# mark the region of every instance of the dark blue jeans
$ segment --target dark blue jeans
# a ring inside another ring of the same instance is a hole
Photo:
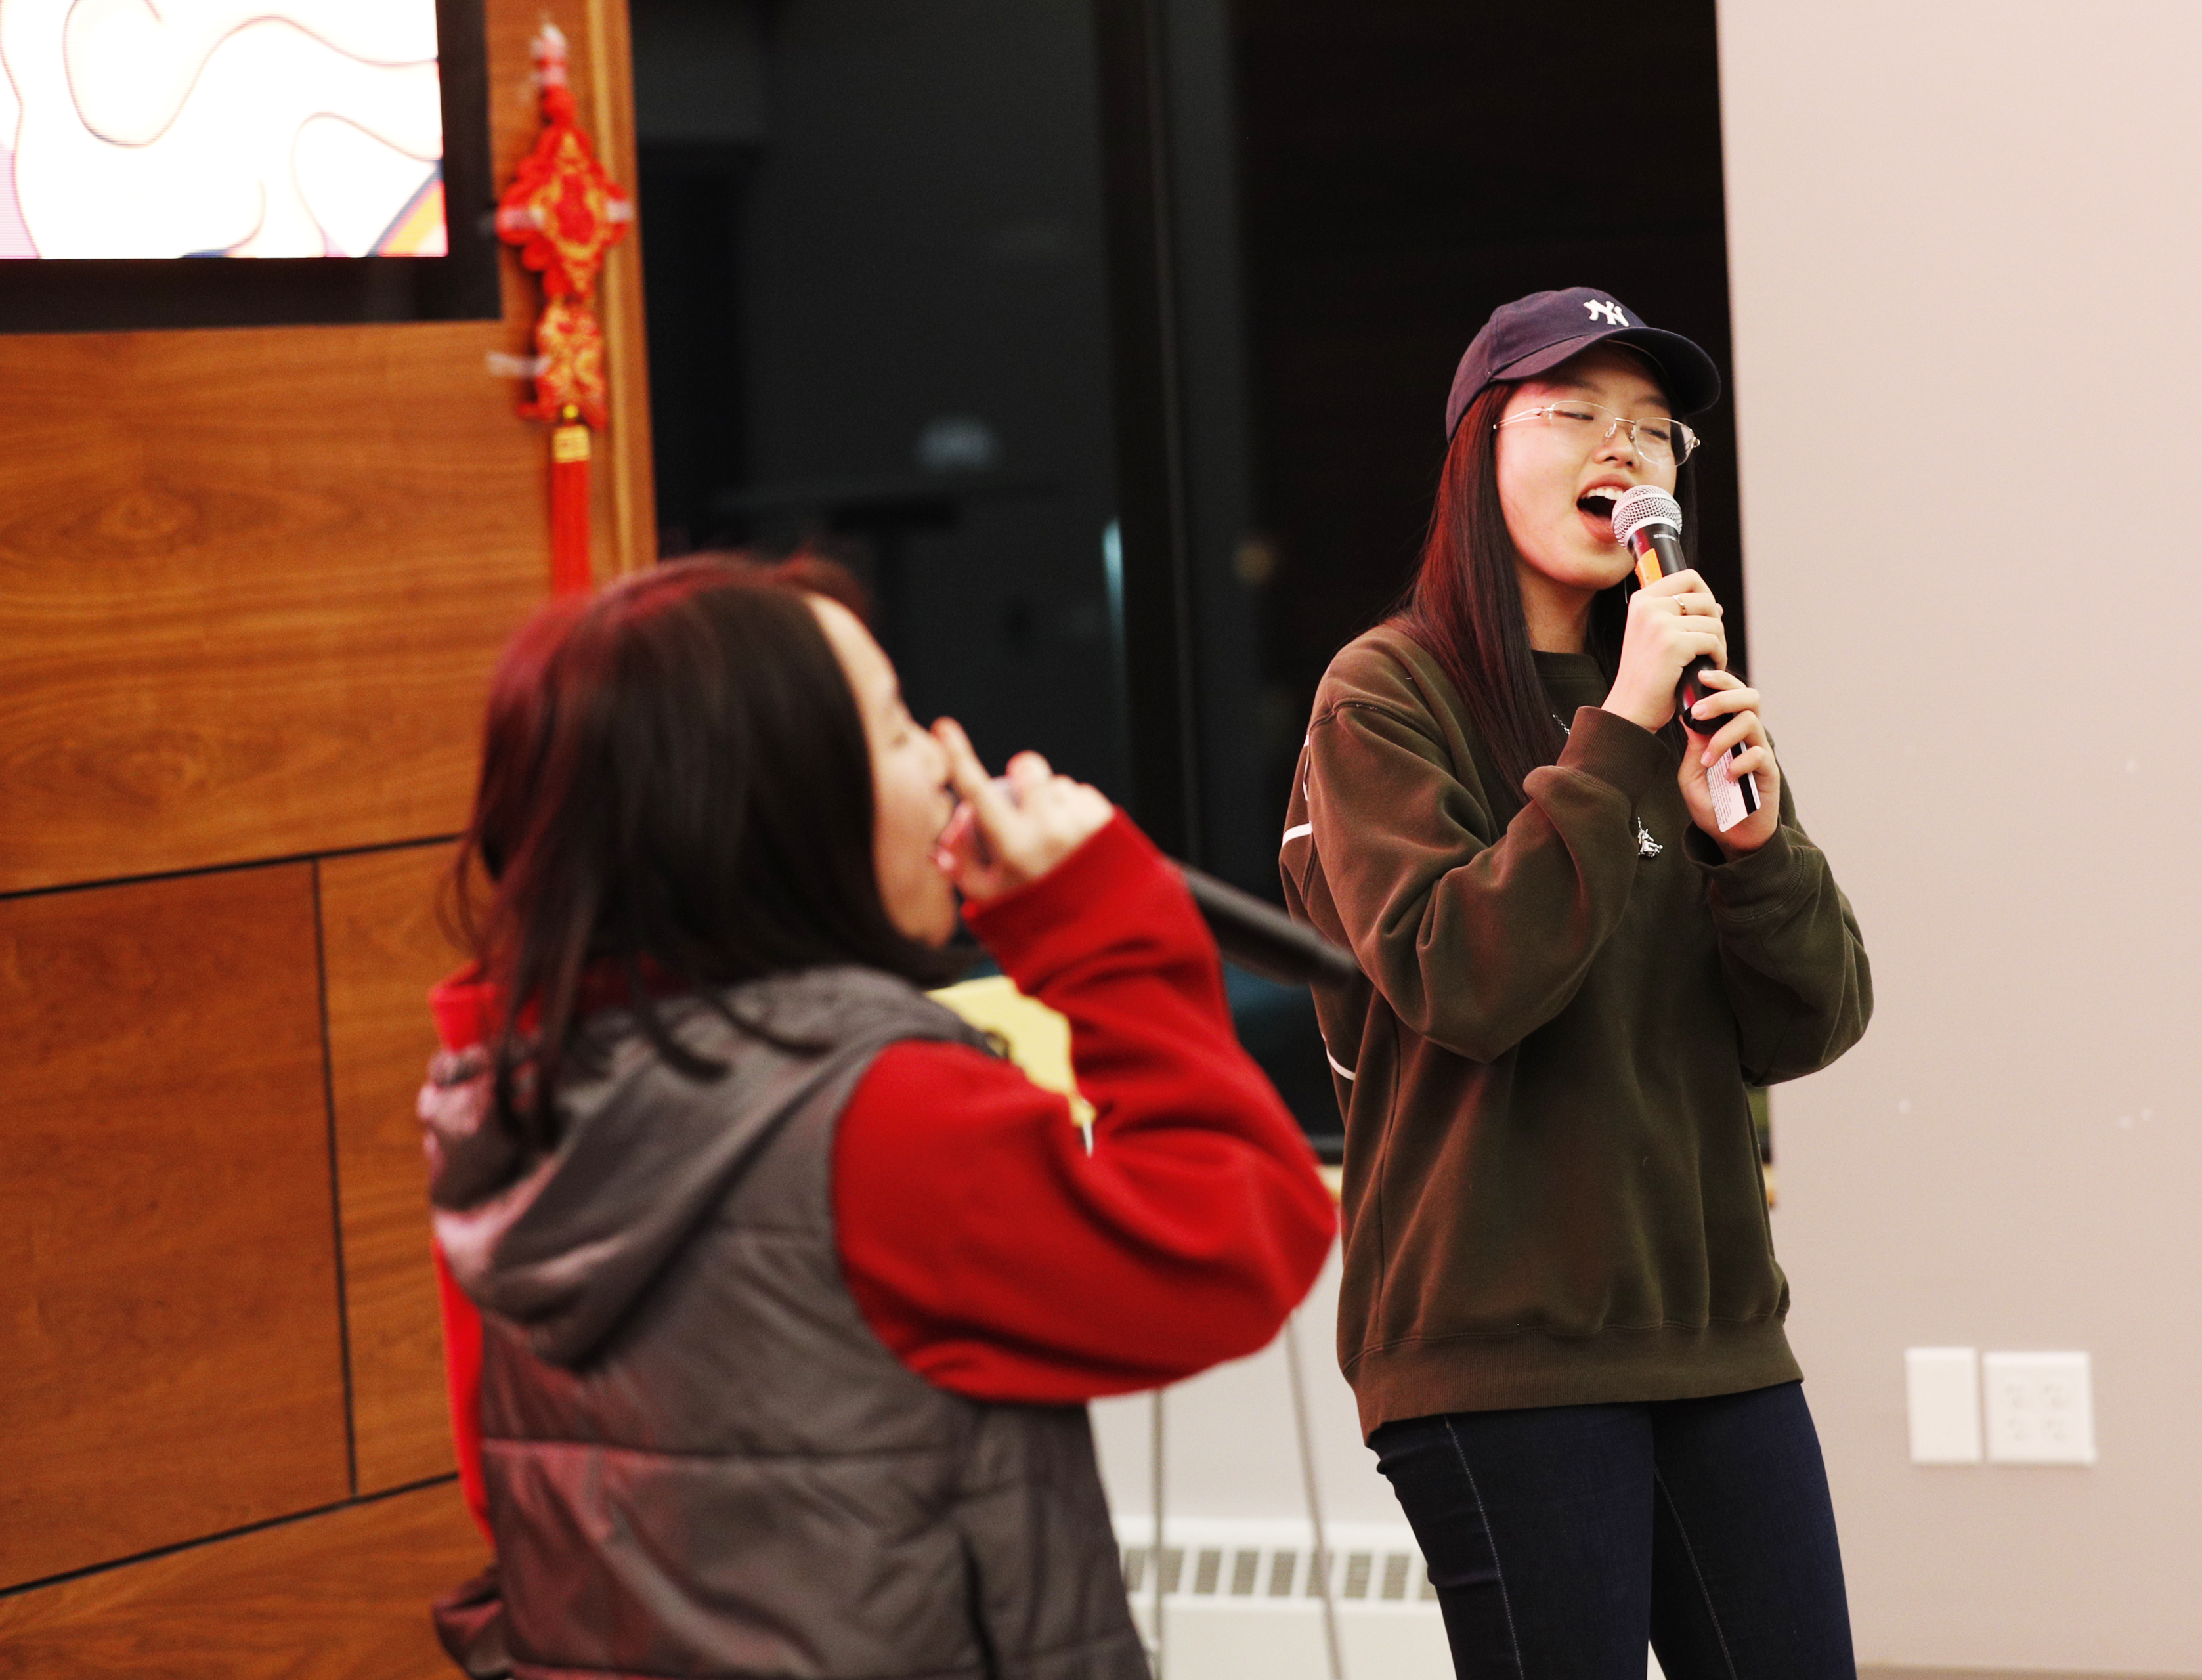
[[[1385,1424],[1369,1440],[1429,1562],[1459,1680],[1642,1680],[1647,1636],[1669,1680],[1856,1680],[1838,1540],[1819,1443],[1799,1383],[1710,1399],[1457,1413]]]

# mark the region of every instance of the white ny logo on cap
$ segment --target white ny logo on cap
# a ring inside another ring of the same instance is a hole
[[[1591,320],[1594,321],[1603,317],[1609,324],[1624,327],[1629,325],[1624,311],[1618,304],[1610,301],[1586,301],[1584,305]]]

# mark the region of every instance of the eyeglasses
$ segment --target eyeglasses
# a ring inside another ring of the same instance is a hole
[[[1612,438],[1618,428],[1628,427],[1632,449],[1648,463],[1678,465],[1692,454],[1700,441],[1692,428],[1678,420],[1663,416],[1631,419],[1593,403],[1569,400],[1510,414],[1494,424],[1493,429],[1532,421],[1541,421],[1570,447],[1579,447],[1585,455]]]

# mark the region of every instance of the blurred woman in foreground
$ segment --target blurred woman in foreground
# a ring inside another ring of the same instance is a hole
[[[470,1673],[519,1676],[992,1676],[1096,1680],[1145,1675],[1081,1402],[1168,1382],[1265,1344],[1312,1282],[1332,1235],[1332,1211],[1298,1127],[1233,1037],[1215,950],[1173,869],[1102,796],[1022,754],[994,784],[954,723],[915,724],[884,654],[845,607],[719,563],[663,565],[585,604],[553,606],[515,639],[498,675],[462,869],[486,879],[472,966],[433,999],[445,1046],[422,1100],[439,1247],[466,1300],[450,1323],[462,1471],[496,1545],[499,1571],[439,1606],[445,1643]],[[1079,1085],[1096,1112],[1089,1149],[1062,1097],[1040,1090],[918,987],[941,978],[961,892],[969,923],[1022,988],[1069,1017]]]

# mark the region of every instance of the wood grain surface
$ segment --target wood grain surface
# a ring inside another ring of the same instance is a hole
[[[11,724],[0,751],[0,892],[386,844],[455,830],[462,816],[486,671],[504,635],[547,587],[547,436],[514,416],[517,386],[487,372],[486,353],[528,347],[536,288],[507,256],[503,322],[0,337],[0,703]],[[652,557],[639,245],[632,239],[610,256],[606,326],[618,437],[600,445],[596,475],[598,568],[609,575]],[[527,43],[546,14],[568,31],[581,106],[627,115],[625,23],[592,18],[587,0],[540,4],[490,4],[493,149],[501,180],[535,133],[538,108]],[[633,182],[633,137],[626,127],[598,138],[616,173]],[[618,62],[597,64],[592,38]]]
[[[319,866],[328,1027],[358,1489],[366,1494],[450,1472],[453,1465],[415,1097],[436,1042],[424,994],[459,959],[436,917],[437,888],[453,853],[441,844],[322,861]]]
[[[359,1485],[374,1491],[441,1474],[450,1465],[410,1099],[431,1038],[421,994],[449,961],[428,906],[442,846],[407,846],[461,825],[474,769],[480,700],[495,651],[547,588],[547,434],[513,413],[521,388],[489,373],[487,353],[527,351],[539,293],[508,254],[501,321],[0,338],[0,1677],[355,1677],[402,1680],[449,1672],[426,1622],[426,1601],[480,1565],[481,1545],[450,1484],[349,1506],[345,1357],[350,1353]],[[615,0],[487,0],[492,155],[502,182],[538,129],[530,41],[546,19],[568,37],[575,93],[616,178],[636,179],[625,15]],[[602,293],[614,426],[597,446],[592,526],[599,578],[654,560],[639,236],[610,254]]]
[[[349,1483],[310,868],[289,865],[0,902],[0,1089],[7,1094],[0,1160],[0,1586],[44,1577],[341,1500]]]
[[[615,368],[610,387],[610,418],[601,487],[598,487],[599,517],[609,516],[612,525],[611,563],[617,570],[632,571],[656,562],[656,541],[645,345],[643,280],[643,228],[639,218],[626,240],[609,255],[601,283],[599,303],[611,359],[625,365]],[[623,0],[586,0],[590,65],[615,68],[590,77],[587,90],[600,156],[631,196],[639,196],[628,9]]]
[[[200,1546],[168,1556],[0,1600],[0,1675],[6,1680],[446,1680],[457,1672],[436,1643],[427,1613],[432,1600],[483,1566],[486,1551],[453,1484],[446,1483]]]
[[[454,829],[462,819],[487,669],[506,634],[544,592],[539,441],[517,425],[480,363],[494,328],[464,325],[0,339],[0,705],[11,724],[0,749],[0,891],[357,846]]]

